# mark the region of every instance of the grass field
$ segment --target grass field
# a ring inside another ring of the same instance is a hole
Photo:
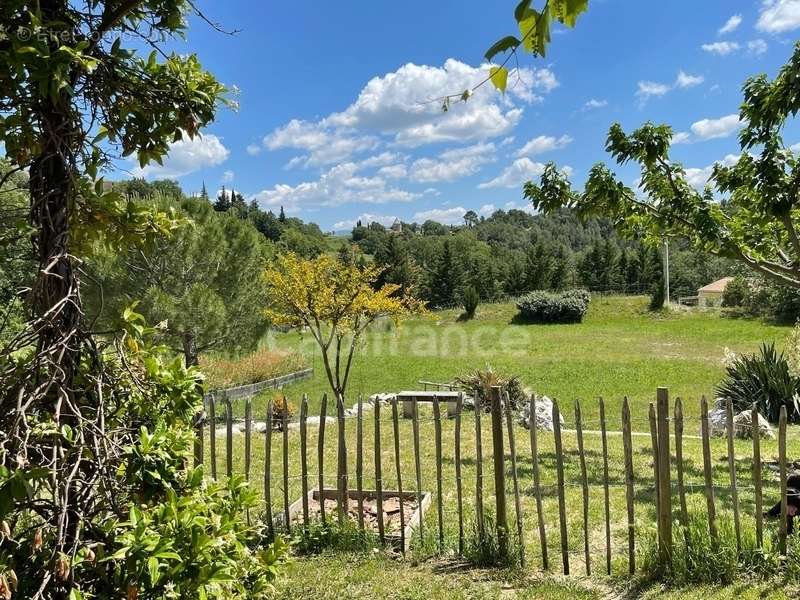
[[[427,317],[406,321],[396,330],[388,321],[374,326],[355,360],[347,396],[416,389],[418,380],[448,382],[459,375],[490,365],[497,371],[519,376],[525,385],[535,391],[570,403],[576,398],[587,400],[605,397],[610,420],[619,418],[622,398],[626,395],[631,399],[634,415],[643,415],[658,386],[668,386],[673,397],[683,397],[689,414],[696,415],[697,400],[704,394],[713,398],[714,387],[723,375],[722,358],[726,347],[735,352],[755,351],[763,341],[773,341],[781,348],[790,329],[754,320],[721,317],[718,312],[651,313],[647,309],[647,297],[594,297],[584,322],[576,325],[533,325],[515,324],[516,309],[513,304],[482,305],[473,321],[459,322],[459,310],[432,313]],[[317,409],[321,395],[329,389],[317,350],[309,334],[288,333],[269,340],[277,347],[299,350],[315,368],[314,378],[283,390],[293,401],[303,393],[309,394],[312,413]]]
[[[645,311],[645,298],[595,298],[586,320],[582,325],[542,326],[515,324],[513,305],[482,306],[475,321],[461,324],[454,310],[407,323],[397,330],[380,325],[371,335],[355,367],[351,395],[415,388],[417,379],[448,381],[458,374],[490,363],[495,369],[520,376],[528,387],[560,399],[569,429],[573,420],[573,398],[582,398],[585,430],[599,430],[597,396],[606,397],[609,429],[618,430],[622,395],[631,397],[634,429],[635,504],[637,543],[654,534],[655,505],[647,406],[659,384],[669,387],[672,396],[683,396],[686,416],[684,462],[691,511],[704,515],[703,472],[697,400],[702,393],[710,396],[723,371],[721,360],[725,346],[737,352],[755,350],[761,341],[774,340],[780,347],[789,330],[756,321],[729,319],[707,312],[654,315]],[[590,488],[589,519],[590,545],[594,575],[586,578],[583,554],[583,508],[576,434],[572,430],[563,433],[571,576],[542,575],[528,431],[515,426],[528,569],[521,571],[469,570],[451,557],[457,542],[455,467],[453,458],[454,422],[443,418],[443,500],[446,551],[436,552],[436,503],[425,517],[426,536],[405,560],[375,552],[367,555],[331,554],[296,560],[280,583],[276,594],[286,598],[378,597],[383,598],[586,598],[644,594],[661,597],[660,588],[630,588],[627,580],[624,469],[621,435],[609,434],[610,490],[613,576],[606,576],[601,437],[589,431],[585,436],[585,450]],[[548,550],[552,573],[561,569],[553,434],[540,433],[539,452]],[[753,539],[752,447],[749,441],[736,441],[735,452],[745,539]],[[469,533],[475,506],[475,430],[473,414],[467,413],[462,423],[462,462],[466,522]],[[787,597],[778,583],[750,583],[725,587],[670,590],[671,597]],[[717,507],[721,522],[728,523],[732,504],[725,441],[716,438],[711,444]],[[421,410],[422,489],[435,491],[434,425],[429,408]],[[396,487],[390,410],[382,409],[381,457],[385,489]],[[400,422],[403,488],[415,489],[410,421]],[[295,429],[289,433],[289,501],[301,496],[299,437]],[[490,420],[483,419],[485,505],[490,514],[494,512]],[[365,413],[364,488],[374,486],[374,413]],[[313,415],[327,386],[318,367],[314,379],[284,390],[296,402],[302,392],[308,392]],[[271,490],[275,512],[282,510],[281,451],[279,434],[273,440]],[[336,427],[327,427],[325,448],[326,486],[335,486]],[[355,487],[355,419],[346,421],[351,487]],[[255,437],[252,479],[263,481],[263,435]],[[315,487],[317,427],[309,427],[309,485]],[[776,475],[764,468],[765,503],[777,501]],[[295,333],[274,340],[282,347],[305,348],[305,341]],[[788,450],[790,458],[800,453],[800,429],[790,428]],[[243,438],[234,439],[234,470],[243,472]],[[763,461],[773,461],[777,455],[776,441],[763,441]],[[224,440],[218,438],[218,470],[224,473]],[[254,414],[263,414],[266,397],[255,399]],[[767,526],[767,544],[771,543],[774,524]],[[509,514],[513,522],[513,501],[509,494]]]

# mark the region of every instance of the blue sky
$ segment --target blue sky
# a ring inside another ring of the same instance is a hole
[[[571,170],[573,182],[581,186],[592,164],[610,159],[603,149],[608,126],[617,120],[628,130],[649,120],[671,124],[680,135],[671,155],[687,167],[691,181],[701,187],[715,161],[730,160],[738,154],[736,139],[741,85],[748,76],[763,72],[772,76],[791,54],[800,26],[800,0],[671,0],[665,3],[636,0],[592,0],[574,30],[556,31],[546,59],[522,56],[520,79],[512,75],[506,96],[485,85],[468,103],[456,105],[445,115],[433,99],[446,93],[458,93],[484,77],[483,52],[497,39],[514,31],[513,1],[367,2],[362,1],[286,3],[245,1],[214,3],[201,3],[211,19],[241,32],[231,38],[195,20],[180,52],[197,51],[203,63],[225,83],[238,88],[239,111],[222,110],[202,139],[176,144],[163,167],[149,166],[135,175],[177,178],[187,192],[197,192],[204,181],[211,194],[225,185],[269,208],[319,223],[326,230],[348,230],[357,219],[458,222],[467,208],[486,214],[497,208],[523,208],[521,182],[537,176],[543,164],[551,160]],[[785,136],[788,144],[800,143],[800,129],[791,123]],[[630,169],[617,170],[627,183],[634,183],[637,173]]]

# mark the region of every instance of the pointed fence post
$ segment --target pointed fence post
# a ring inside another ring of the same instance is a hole
[[[708,404],[704,395],[701,400],[701,432],[703,456],[705,487],[710,536],[715,544],[717,540],[716,513],[715,506],[713,484],[713,477],[710,446],[710,433],[708,413]]]
[[[464,550],[463,502],[462,481],[461,452],[461,428],[463,401],[463,393],[459,393],[456,406],[455,424],[454,428],[455,448],[454,452],[456,484],[458,523],[459,531],[459,555],[463,556]]]
[[[633,464],[632,455],[631,422],[629,403],[628,398],[624,396],[622,412],[624,458],[625,468],[626,496],[627,520],[628,538],[628,557],[629,573],[634,575],[636,566],[635,559],[635,528],[634,505]]]
[[[568,576],[570,571],[569,564],[569,557],[568,536],[566,516],[565,497],[565,488],[563,458],[563,450],[561,434],[560,414],[557,401],[553,399],[553,420],[555,449],[557,472],[557,483],[560,532],[563,574]]]
[[[211,464],[211,474],[213,479],[217,480],[217,463],[216,440],[216,398],[214,394],[211,393],[209,405],[209,448]]]
[[[325,435],[327,400],[327,394],[323,394],[321,401],[320,410],[317,454],[318,464],[318,500],[319,504],[321,521],[325,524],[326,518],[324,491],[324,445]]]
[[[603,460],[604,507],[605,533],[606,558],[607,574],[611,576],[611,539],[610,516],[609,468],[608,457],[608,451],[607,430],[604,401],[602,397],[599,400],[599,406]]]
[[[475,435],[476,463],[476,473],[475,506],[477,527],[479,539],[483,539],[485,534],[484,508],[483,501],[483,466],[482,443],[482,432],[481,421],[482,407],[478,387],[474,392]]]
[[[659,490],[659,505],[658,522],[661,533],[659,550],[662,564],[670,568],[672,556],[672,517],[671,494],[671,464],[669,418],[669,398],[667,388],[657,388],[656,408],[657,412],[658,436],[658,448],[659,478],[658,482]]]
[[[530,408],[529,425],[531,454],[533,477],[534,492],[537,512],[537,518],[542,558],[542,564],[545,571],[549,569],[549,565],[547,547],[546,531],[542,506],[542,499],[538,455],[538,444],[536,424],[536,396],[534,392],[530,399]]]
[[[579,400],[575,401],[575,412],[576,430],[580,468],[583,505],[584,552],[586,575],[591,577],[591,563],[589,543],[589,493],[587,471],[584,447],[582,419],[581,409]]]
[[[303,517],[303,525],[305,530],[308,531],[309,512],[308,491],[308,476],[307,453],[307,426],[308,396],[304,394],[301,401],[300,418],[300,442],[301,464],[301,490],[302,498],[301,498]]]
[[[356,469],[356,480],[358,499],[358,519],[359,529],[363,531],[365,526],[364,521],[363,477],[363,396],[359,394],[358,399],[357,410]]]
[[[265,434],[265,459],[264,482],[264,498],[266,513],[266,517],[270,539],[274,539],[274,522],[272,510],[271,487],[271,465],[272,461],[271,457],[272,441],[273,419],[273,400],[269,399],[267,403],[265,419],[266,430]]]
[[[754,401],[751,411],[751,418],[753,450],[753,457],[752,476],[754,489],[755,503],[756,536],[757,548],[763,548],[763,506],[762,487],[761,464],[760,441],[760,421],[756,403]]]
[[[521,503],[518,476],[516,450],[514,430],[513,417],[508,393],[504,391],[506,421],[511,462],[511,466],[512,482],[514,495],[515,513],[520,559],[520,566],[525,567],[525,550]]]
[[[735,461],[734,446],[734,440],[733,407],[732,402],[729,398],[726,403],[726,418],[727,422],[726,427],[729,476],[734,517],[734,525],[737,549],[737,553],[741,553],[741,538],[740,525],[739,502]],[[757,431],[752,432],[757,435]]]
[[[493,452],[496,510],[496,524],[498,540],[498,548],[500,555],[504,557],[508,557],[508,528],[505,483],[504,450],[501,398],[500,387],[494,385],[491,389],[491,407]]]
[[[785,404],[780,408],[778,442],[780,486],[781,510],[779,528],[779,551],[781,556],[785,559],[787,551],[787,513],[788,509],[787,496],[787,472],[786,449],[787,411]]]

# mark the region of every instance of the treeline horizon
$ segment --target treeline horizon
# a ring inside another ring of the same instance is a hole
[[[491,302],[537,290],[587,289],[591,292],[658,295],[663,289],[662,248],[641,241],[620,238],[609,220],[593,218],[582,222],[572,210],[564,209],[550,215],[534,214],[521,210],[498,210],[487,216],[479,216],[473,211],[466,211],[462,225],[446,225],[430,219],[422,223],[404,222],[387,227],[377,222],[357,222],[348,236],[326,233],[315,223],[287,216],[281,206],[277,215],[271,210],[263,210],[254,199],[249,202],[237,191],[224,189],[212,200],[204,186],[201,194],[188,197],[210,203],[216,212],[232,214],[249,223],[280,250],[287,250],[308,258],[334,250],[342,260],[378,264],[385,268],[377,284],[392,283],[428,302],[432,308],[455,306],[462,303],[467,290],[474,290],[482,302]],[[670,285],[672,299],[696,295],[699,288],[721,277],[735,274],[735,268],[732,262],[689,249],[688,244],[676,239],[670,246]],[[122,193],[143,198],[160,195],[188,198],[176,182],[133,179],[112,184]]]

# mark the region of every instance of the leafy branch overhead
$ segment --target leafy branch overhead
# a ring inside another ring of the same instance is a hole
[[[502,63],[491,67],[489,78],[494,86],[502,92],[506,90],[508,75],[507,64],[520,48],[527,52],[540,57],[546,56],[547,45],[551,42],[550,28],[553,21],[557,21],[571,28],[575,26],[578,16],[588,9],[588,0],[547,0],[540,12],[532,7],[532,0],[522,0],[516,7],[514,15],[518,25],[520,36],[508,35],[494,43],[485,54],[486,60],[492,63],[498,54],[508,53]]]
[[[682,165],[669,158],[672,130],[669,126],[647,123],[631,133],[626,133],[618,123],[609,130],[606,148],[620,166],[633,161],[640,166],[639,193],[622,183],[605,164],[597,164],[591,169],[583,193],[574,192],[566,175],[549,164],[538,183],[525,183],[524,193],[537,209],[549,213],[565,206],[575,208],[583,218],[598,215],[610,217],[619,229],[630,236],[644,237],[654,241],[667,237],[681,237],[689,240],[696,249],[740,261],[753,270],[783,285],[800,289],[800,211],[800,158],[784,144],[781,134],[786,123],[800,108],[796,82],[800,74],[800,47],[798,43],[791,58],[772,81],[762,74],[749,79],[743,86],[744,101],[740,111],[741,131],[739,137],[741,152],[733,164],[716,163],[703,192],[692,186]]]

